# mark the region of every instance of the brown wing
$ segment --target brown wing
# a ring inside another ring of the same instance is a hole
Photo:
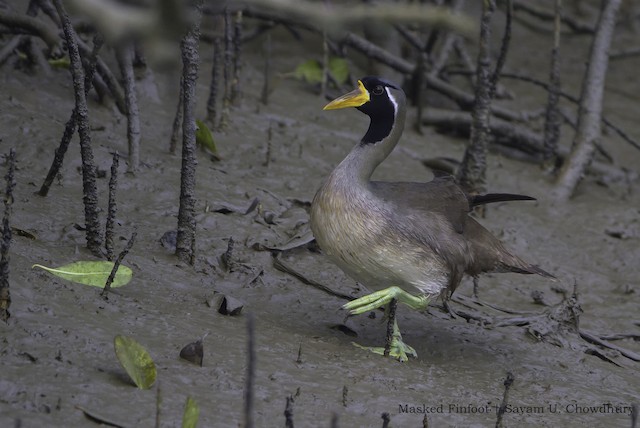
[[[513,200],[532,200],[528,196],[508,194],[496,194],[469,196],[460,188],[451,176],[439,175],[433,180],[426,183],[396,182],[371,182],[371,187],[374,194],[393,208],[395,227],[399,230],[409,230],[407,237],[427,246],[447,263],[451,271],[449,288],[452,292],[457,287],[464,273],[476,276],[481,272],[498,271],[510,271],[522,273],[534,273],[549,277],[553,276],[511,254],[496,237],[468,214],[473,206],[493,202]]]
[[[375,196],[384,202],[393,211],[391,227],[405,238],[413,241],[426,250],[434,253],[449,266],[449,290],[454,291],[468,267],[473,264],[473,252],[465,232],[467,223],[470,218],[468,214],[470,207],[469,200],[453,180],[443,177],[438,177],[432,181],[425,183],[395,182],[371,182],[371,189]]]

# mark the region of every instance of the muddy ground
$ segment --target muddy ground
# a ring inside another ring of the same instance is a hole
[[[123,426],[155,426],[157,389],[138,390],[127,379],[113,352],[114,335],[130,335],[146,347],[157,364],[161,427],[178,426],[187,395],[200,404],[200,427],[241,425],[247,339],[245,313],[254,313],[256,338],[255,419],[258,427],[284,426],[285,397],[292,395],[295,426],[329,426],[335,414],[341,427],[382,426],[381,413],[389,412],[392,427],[422,426],[423,414],[402,411],[428,409],[429,426],[494,426],[507,371],[515,376],[504,421],[507,426],[630,426],[629,405],[640,402],[639,363],[581,340],[575,333],[560,336],[563,347],[535,339],[525,327],[490,327],[451,318],[436,307],[421,315],[400,307],[398,315],[405,339],[420,355],[404,364],[360,350],[351,344],[382,345],[385,325],[364,315],[347,320],[357,339],[331,327],[344,322],[343,301],[275,269],[270,252],[254,250],[256,244],[278,246],[309,229],[307,210],[293,201],[310,201],[321,181],[347,153],[367,127],[367,119],[357,111],[322,112],[325,101],[301,81],[279,80],[267,106],[258,103],[262,82],[262,39],[245,46],[241,105],[231,110],[230,128],[214,134],[224,160],[213,164],[204,154],[199,158],[197,258],[194,268],[181,263],[158,242],[165,232],[175,229],[178,206],[180,158],[167,152],[177,93],[178,72],[155,72],[142,75],[139,82],[143,138],[141,171],[130,176],[121,165],[117,245],[122,248],[135,227],[139,236],[125,263],[134,270],[134,279],[104,301],[96,288],[70,283],[30,268],[33,263],[55,266],[92,258],[86,250],[84,235],[73,226],[84,223],[78,142],[71,144],[62,175],[46,198],[33,195],[44,178],[74,103],[68,70],[56,70],[50,77],[4,66],[0,70],[0,145],[3,155],[15,146],[19,164],[12,226],[32,232],[36,239],[15,235],[11,247],[11,320],[0,325],[0,426],[94,426],[79,407]],[[640,333],[640,231],[639,152],[608,131],[601,142],[614,160],[605,173],[587,175],[573,201],[559,205],[550,198],[554,183],[535,166],[492,154],[488,178],[490,190],[534,195],[539,202],[502,204],[490,208],[483,222],[517,253],[556,275],[560,282],[513,274],[491,274],[480,279],[480,300],[522,313],[543,312],[550,308],[535,304],[531,292],[541,292],[543,301],[554,306],[577,284],[582,314],[579,328],[599,334]],[[408,126],[402,143],[374,175],[383,180],[427,180],[432,176],[420,160],[440,155],[461,158],[466,140],[440,135],[428,127],[420,136]],[[611,61],[607,85],[605,115],[639,141],[640,57]],[[126,121],[115,109],[98,104],[92,92],[90,103],[94,154],[100,169],[109,170],[112,150],[127,153]],[[318,253],[304,247],[283,253],[280,258],[303,275],[342,293],[358,296],[366,292]],[[546,79],[548,35],[517,28],[506,68]],[[274,33],[273,68],[279,72],[291,71],[302,60],[321,57],[321,41],[307,34],[302,44],[281,31]],[[588,35],[564,38],[562,76],[566,92],[578,94],[590,42]],[[538,109],[547,96],[525,83],[504,81],[517,98],[502,103],[515,109]],[[242,316],[223,316],[206,304],[216,291],[244,301]],[[211,64],[211,46],[203,43],[197,114],[204,118]],[[204,364],[201,368],[177,357],[182,346],[205,335]],[[257,197],[261,208],[247,215],[214,212],[223,205],[247,207]],[[231,236],[235,242],[231,272],[225,272],[218,263]],[[639,36],[622,27],[613,46],[629,46]],[[488,318],[514,316],[485,307],[474,307]],[[99,181],[101,207],[106,208],[108,178]],[[627,339],[615,343],[639,353],[639,344]],[[466,280],[457,293],[471,297],[471,280]],[[268,128],[273,128],[269,162],[266,166]],[[572,130],[563,127],[563,145],[570,145]],[[454,308],[471,312],[475,310],[454,302]],[[353,65],[356,78],[366,71]]]

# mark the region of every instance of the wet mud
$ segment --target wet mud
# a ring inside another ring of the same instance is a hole
[[[246,312],[254,315],[257,359],[254,404],[256,427],[284,426],[286,397],[292,396],[291,409],[296,426],[329,426],[334,414],[341,426],[382,426],[381,414],[389,413],[392,426],[421,426],[426,411],[430,426],[494,426],[508,371],[515,375],[503,421],[508,426],[630,426],[630,404],[640,402],[640,363],[581,339],[575,330],[562,333],[558,345],[533,336],[530,325],[501,326],[451,317],[435,306],[422,315],[399,305],[398,316],[405,341],[415,348],[419,357],[404,364],[357,349],[351,341],[374,347],[383,345],[385,326],[380,313],[346,319],[342,300],[275,268],[269,247],[282,246],[309,233],[307,207],[321,181],[367,129],[366,117],[356,111],[322,112],[324,101],[302,82],[278,79],[267,105],[261,105],[261,41],[254,41],[245,48],[241,105],[231,110],[229,129],[213,134],[222,158],[218,163],[200,155],[197,176],[197,254],[195,268],[182,263],[159,243],[165,232],[175,230],[179,196],[180,158],[167,152],[177,94],[178,74],[158,72],[141,77],[139,84],[142,121],[141,170],[119,177],[116,251],[122,250],[135,226],[138,238],[124,263],[135,271],[133,280],[103,300],[95,288],[66,282],[30,267],[35,263],[53,266],[90,258],[83,233],[73,226],[84,222],[78,141],[72,143],[61,175],[46,198],[34,195],[44,178],[74,103],[69,72],[61,69],[48,76],[0,67],[0,152],[16,146],[18,164],[13,226],[31,232],[36,239],[14,235],[11,251],[11,320],[0,326],[0,426],[94,426],[81,409],[123,426],[151,427],[155,424],[158,389],[161,397],[160,426],[179,426],[187,395],[200,405],[200,427],[241,425],[246,365]],[[530,194],[539,201],[492,206],[482,222],[518,254],[558,276],[557,284],[538,277],[509,274],[484,275],[479,282],[479,300],[517,313],[511,314],[470,303],[473,287],[468,278],[457,291],[471,307],[454,302],[452,307],[497,320],[542,313],[571,295],[575,283],[582,312],[579,328],[597,334],[640,333],[640,232],[639,152],[609,132],[601,143],[614,159],[610,174],[588,174],[572,202],[553,204],[553,183],[537,166],[491,155],[488,180],[491,191]],[[420,136],[408,126],[402,142],[374,176],[384,180],[428,180],[432,176],[420,161],[435,156],[462,157],[465,140],[440,135],[428,127]],[[611,62],[604,114],[637,140],[640,136],[637,118],[640,102],[639,57]],[[351,297],[366,293],[309,245],[280,253],[280,259],[307,278]],[[113,108],[102,106],[91,96],[90,105],[94,154],[100,169],[109,170],[113,150],[126,154],[126,120]],[[132,385],[114,357],[113,338],[120,334],[131,336],[147,348],[159,369],[157,387],[143,392]],[[548,37],[519,29],[506,67],[546,79]],[[321,49],[321,42],[309,36],[302,46],[283,31],[274,35],[272,66],[283,73]],[[583,36],[567,39],[561,68],[566,91],[577,95],[590,40]],[[543,106],[546,95],[522,82],[505,82],[518,96],[505,104],[517,109]],[[197,113],[204,117],[211,65],[210,45],[203,44]],[[219,292],[241,301],[241,314],[223,316],[211,302]],[[202,368],[178,357],[183,347],[204,337]],[[106,211],[108,177],[98,181],[102,211]],[[640,353],[640,344],[630,339],[614,343]],[[224,264],[220,262],[231,237],[236,245]],[[570,145],[572,131],[563,127],[563,145]],[[250,213],[243,213],[256,197],[259,203]]]

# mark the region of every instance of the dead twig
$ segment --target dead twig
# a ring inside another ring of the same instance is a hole
[[[608,54],[615,27],[617,11],[622,0],[610,0],[604,5],[593,41],[589,63],[583,83],[581,99],[578,117],[578,129],[574,139],[573,146],[570,157],[564,162],[559,174],[555,196],[560,200],[568,200],[574,193],[583,175],[586,168],[591,161],[595,150],[595,143],[601,138],[601,123],[605,81],[608,64]]]
[[[127,127],[128,153],[129,161],[128,168],[129,172],[135,172],[139,169],[140,155],[140,140],[141,136],[140,119],[136,90],[135,78],[133,70],[133,60],[134,52],[132,43],[127,43],[121,46],[116,50],[119,65],[124,84],[126,105]]]
[[[544,141],[543,160],[543,168],[549,171],[554,171],[556,167],[558,143],[560,136],[561,117],[558,109],[560,88],[559,65],[558,57],[559,53],[560,37],[560,23],[562,12],[562,4],[561,0],[555,0],[554,39],[551,56],[548,97],[545,113]]]
[[[396,320],[396,313],[398,301],[394,298],[390,302],[387,307],[387,313],[388,321],[387,326],[385,346],[383,355],[386,357],[389,356],[393,340],[394,328],[394,324]]]
[[[497,412],[497,418],[495,428],[501,428],[504,426],[503,421],[504,414],[505,414],[507,409],[510,389],[514,381],[514,375],[510,372],[508,372],[503,384],[504,386],[504,391],[502,401],[500,406]]]
[[[212,128],[216,128],[217,111],[218,85],[219,81],[220,55],[221,46],[220,37],[213,38],[213,57],[209,95],[207,103],[207,121],[211,124]]]
[[[553,21],[555,18],[555,14],[535,5],[536,4],[526,0],[513,0],[514,10],[520,10],[528,13],[532,16],[545,21]],[[562,16],[562,22],[575,32],[579,34],[592,33],[594,32],[594,27],[590,24],[578,21],[569,16]]]
[[[512,0],[506,0],[506,9],[505,16],[506,14],[505,28],[498,57],[495,68],[490,78],[490,89],[489,98],[492,99],[495,97],[496,90],[498,86],[498,82],[505,64],[510,44],[511,38],[512,17],[513,11],[513,5]]]
[[[233,46],[233,30],[232,26],[231,13],[227,7],[224,13],[224,44],[223,67],[223,87],[222,108],[219,129],[226,129],[229,124],[229,110],[232,102],[231,95],[231,83],[233,78],[232,74]]]
[[[85,212],[85,219],[87,247],[94,255],[101,257],[101,238],[99,230],[98,205],[96,179],[96,168],[93,157],[93,152],[91,146],[91,138],[85,87],[85,75],[82,65],[77,41],[78,37],[62,4],[62,0],[53,0],[61,20],[69,52],[75,99],[75,107],[77,116],[82,162],[83,190],[83,197]]]
[[[181,43],[183,66],[183,84],[184,90],[182,135],[183,133],[182,154],[180,202],[178,216],[176,255],[183,261],[193,265],[195,261],[195,248],[196,230],[195,207],[196,200],[195,193],[196,168],[197,164],[195,129],[196,125],[195,118],[196,86],[199,58],[198,48],[203,0],[197,0],[193,6],[195,11],[192,26],[184,37]]]
[[[176,151],[182,125],[183,121],[183,114],[184,106],[183,108],[184,98],[184,80],[181,75],[179,86],[179,91],[177,108],[172,127],[172,130],[169,147],[169,153],[174,154]]]
[[[134,243],[137,236],[137,232],[138,231],[134,230],[129,240],[123,250],[119,254],[117,258],[114,263],[114,265],[110,274],[100,295],[106,300],[108,298],[108,294],[111,288],[111,285],[120,266],[124,258],[128,254]]]
[[[109,183],[109,194],[107,214],[105,229],[105,251],[107,260],[113,260],[114,254],[114,228],[117,209],[116,195],[117,191],[117,181],[119,161],[119,156],[117,151],[114,151],[111,169],[111,175]]]
[[[456,175],[458,181],[462,187],[471,193],[483,193],[486,189],[486,161],[490,131],[489,125],[490,119],[490,107],[493,89],[492,78],[489,68],[491,59],[490,55],[491,19],[495,6],[493,0],[484,0],[480,28],[480,35],[479,50],[477,62],[477,69],[474,107],[472,111],[472,121],[469,144],[466,149],[463,159]]]
[[[255,335],[254,327],[255,325],[253,313],[247,313],[247,364],[244,395],[244,427],[249,428],[254,428],[254,421],[253,417],[255,381],[256,360]]]
[[[625,357],[634,361],[640,361],[640,354],[611,343],[586,330],[580,330],[580,337],[581,337],[588,342],[607,348],[615,350]]]
[[[121,114],[126,115],[127,113],[126,103],[123,89],[115,76],[107,64],[98,55],[96,58],[96,72],[103,80],[109,90],[109,92]],[[84,59],[92,54],[92,49],[78,37],[77,42],[79,51],[81,54],[86,68],[88,68]]]
[[[62,137],[58,147],[55,151],[54,158],[46,177],[40,189],[37,194],[41,196],[47,196],[49,190],[55,178],[58,174],[62,166],[64,158],[71,140],[77,129],[78,119],[77,108],[74,106],[71,116],[65,125]],[[86,96],[89,92],[96,68],[98,57],[98,53],[102,46],[104,41],[100,33],[96,33],[93,40],[93,45],[86,70],[84,91]]]
[[[242,22],[243,14],[242,10],[237,10],[235,17],[233,31],[233,78],[231,84],[231,101],[235,106],[240,102],[241,96],[241,86],[240,82],[241,66],[242,66],[241,59],[242,31]]]
[[[2,222],[2,234],[0,244],[0,320],[7,322],[10,316],[10,310],[11,302],[9,276],[9,252],[12,236],[11,226],[10,225],[12,212],[13,196],[13,192],[16,184],[14,176],[15,172],[16,154],[15,149],[11,148],[7,157],[7,172],[5,176],[6,186],[4,197],[4,212]]]
[[[272,259],[274,268],[280,271],[288,274],[296,278],[305,284],[310,285],[333,296],[346,300],[350,301],[354,299],[354,298],[348,295],[338,292],[334,291],[328,287],[313,280],[307,278],[302,274],[298,272],[279,258],[279,253],[273,251],[272,255]]]
[[[56,49],[60,42],[56,29],[52,28],[37,18],[24,14],[17,14],[10,12],[5,9],[0,9],[0,24],[4,25],[10,28],[19,29],[33,35],[37,36],[45,42],[50,50]]]

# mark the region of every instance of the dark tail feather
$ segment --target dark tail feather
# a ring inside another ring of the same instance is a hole
[[[523,274],[536,274],[550,279],[554,281],[558,279],[553,275],[549,273],[535,265],[529,265],[523,266],[519,266],[503,265],[503,269],[506,271]]]
[[[524,195],[513,194],[503,193],[490,193],[492,194],[479,195],[475,195],[470,197],[471,206],[477,206],[491,203],[509,201],[515,201],[536,200],[536,198]]]

